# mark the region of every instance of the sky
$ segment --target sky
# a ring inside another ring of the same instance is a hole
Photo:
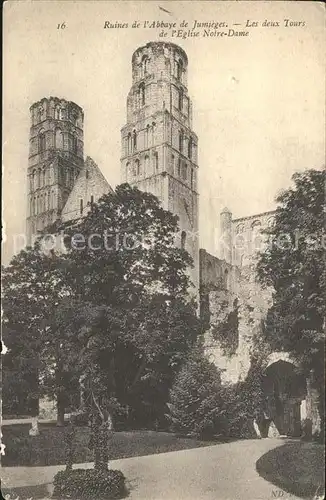
[[[188,90],[193,103],[193,127],[199,138],[199,208],[200,246],[216,255],[215,240],[220,211],[227,205],[235,218],[275,209],[275,195],[289,186],[292,173],[309,168],[322,168],[325,162],[325,10],[320,2],[238,2],[121,1],[9,1],[4,6],[3,153],[3,216],[4,232],[3,263],[12,257],[14,236],[25,233],[27,172],[30,118],[29,106],[44,97],[57,96],[74,101],[84,109],[84,152],[97,162],[108,182],[114,187],[120,182],[120,130],[126,121],[126,97],[131,85],[131,58],[134,50],[150,41],[162,40],[179,44],[188,54]],[[160,38],[161,28],[143,28],[144,20],[182,23],[184,19],[191,28],[194,22],[222,22],[230,28],[249,31],[249,35],[241,37],[227,36],[198,37],[176,38],[169,29],[165,38]],[[103,29],[106,21],[128,23],[128,28]],[[285,26],[284,19],[304,23],[304,26]],[[279,22],[279,26],[261,26],[266,21]],[[141,28],[131,28],[133,21],[139,21]],[[251,28],[244,27],[255,22],[259,25]],[[66,28],[57,29],[64,21]]]

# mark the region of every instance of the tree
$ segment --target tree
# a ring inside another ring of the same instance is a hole
[[[104,196],[85,218],[54,228],[57,234],[64,230],[66,251],[42,255],[37,248],[30,249],[19,257],[19,267],[14,258],[6,273],[5,293],[7,304],[8,325],[15,326],[19,322],[22,344],[28,339],[24,332],[26,328],[35,339],[34,346],[44,369],[52,365],[52,369],[44,379],[53,382],[51,387],[64,396],[71,388],[66,384],[67,367],[72,371],[70,380],[83,380],[86,405],[90,411],[100,416],[100,422],[95,418],[96,426],[113,422],[119,406],[132,406],[137,399],[144,404],[152,404],[158,394],[167,396],[174,376],[182,360],[193,344],[200,330],[194,304],[188,300],[189,279],[187,269],[192,263],[187,251],[174,245],[178,230],[177,217],[161,208],[156,197],[126,185],[118,186],[115,193]],[[15,297],[23,297],[22,313],[15,307]],[[29,259],[35,260],[32,276]],[[164,413],[164,404],[155,411]]]
[[[169,417],[172,423],[171,427],[173,431],[188,434],[192,434],[198,437],[206,437],[211,436],[220,430],[223,420],[224,410],[223,406],[220,373],[214,364],[208,361],[204,354],[202,347],[197,346],[182,367],[176,378],[170,393],[169,413]]]
[[[324,382],[324,352],[325,298],[324,293],[326,281],[324,224],[325,178],[325,171],[308,170],[302,173],[297,173],[293,175],[294,186],[283,192],[277,198],[278,206],[274,223],[266,232],[268,243],[258,262],[258,275],[262,284],[273,288],[273,305],[268,314],[266,324],[266,337],[273,349],[287,351],[300,362],[306,374],[313,370],[315,375],[315,383],[321,395]]]
[[[101,434],[101,444],[105,443],[105,429],[112,430],[117,409],[122,405],[131,406],[137,395],[142,404],[154,402],[153,394],[167,395],[175,373],[200,332],[200,325],[193,305],[188,299],[188,279],[187,268],[191,263],[189,254],[175,245],[175,239],[178,229],[176,217],[161,208],[156,197],[124,184],[117,188],[115,193],[104,196],[88,215],[83,219],[64,226],[67,247],[65,277],[74,292],[75,304],[62,316],[66,326],[66,335],[78,339],[79,353],[77,364],[83,373],[84,384],[88,393],[89,409],[94,416],[94,443]],[[105,451],[108,447],[102,446],[103,454],[94,460],[101,468],[106,462]],[[152,389],[156,388],[148,395],[149,385]],[[96,234],[96,246],[92,243]]]
[[[26,405],[31,407],[34,414],[38,414],[38,397],[45,395],[57,398],[58,406],[58,424],[63,425],[64,409],[68,404],[70,396],[77,387],[71,368],[73,360],[68,356],[76,351],[70,351],[67,347],[64,329],[59,329],[55,321],[60,304],[69,298],[71,291],[65,282],[63,269],[61,265],[61,258],[52,253],[44,253],[39,240],[33,248],[27,248],[14,257],[8,267],[3,269],[3,339],[9,351],[4,358],[4,392],[8,399],[11,391],[18,387],[21,395],[27,394]]]

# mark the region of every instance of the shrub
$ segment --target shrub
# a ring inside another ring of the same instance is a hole
[[[93,469],[76,469],[67,471],[67,470],[58,472],[54,478],[54,485],[53,498],[69,498],[81,500],[99,499],[116,499],[123,498],[126,494],[125,478],[122,472],[118,470],[109,470],[100,472]]]
[[[215,434],[219,429],[219,422],[221,421],[223,412],[221,398],[221,389],[220,374],[216,367],[206,359],[201,349],[197,348],[191,355],[179,372],[170,393],[170,402],[168,405],[170,413],[167,415],[171,422],[171,430],[178,433],[193,435],[200,438],[208,438]]]

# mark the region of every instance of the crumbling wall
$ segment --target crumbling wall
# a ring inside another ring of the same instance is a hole
[[[272,302],[271,290],[262,288],[257,280],[254,265],[240,268],[228,265],[223,261],[207,254],[205,251],[201,251],[201,265],[200,269],[201,283],[201,314],[207,329],[205,335],[205,349],[208,356],[222,371],[222,381],[234,383],[245,378],[250,366],[250,359],[253,346],[253,340],[258,337],[262,332],[265,317]]]

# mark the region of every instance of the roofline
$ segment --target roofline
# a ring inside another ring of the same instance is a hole
[[[242,217],[235,219],[232,220],[232,223],[242,221],[251,219],[263,216],[263,215],[274,214],[278,211],[277,210],[276,208],[275,210],[263,212],[263,213],[256,214],[249,216]]]

